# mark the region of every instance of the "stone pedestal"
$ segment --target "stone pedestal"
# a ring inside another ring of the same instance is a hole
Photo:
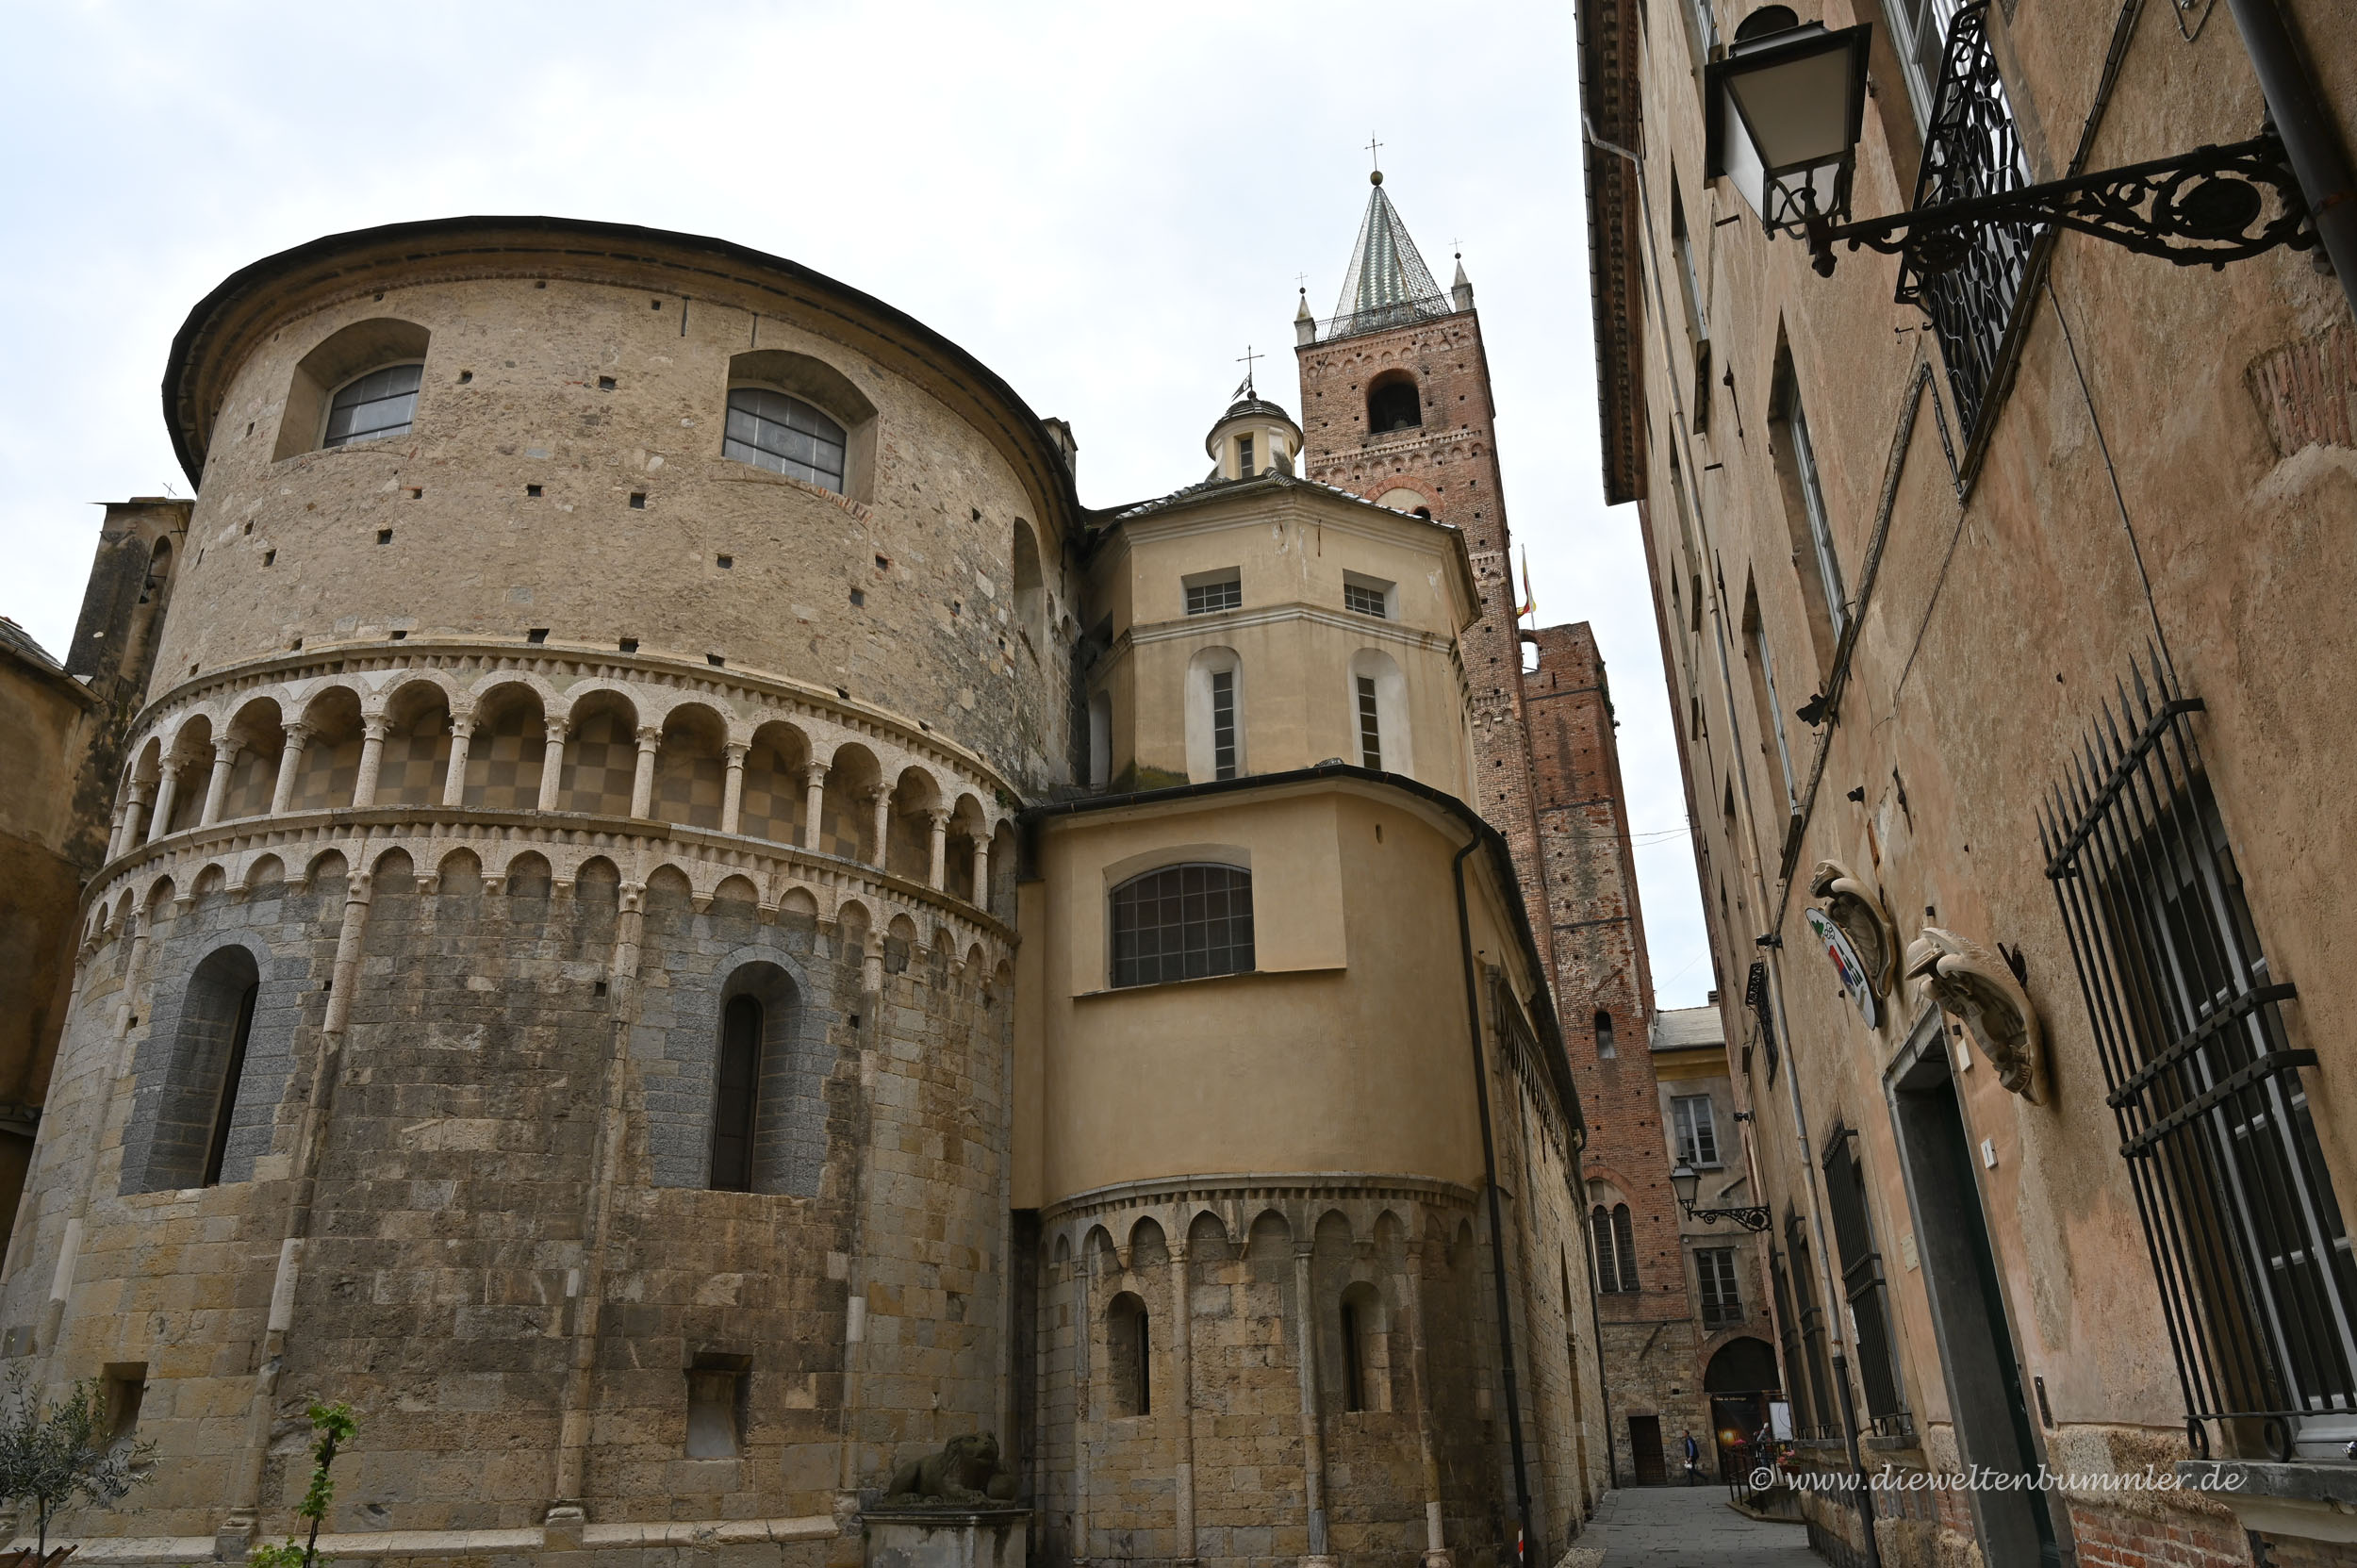
[[[1020,1507],[996,1505],[970,1509],[951,1507],[876,1507],[862,1511],[865,1568],[1026,1568],[1030,1510]]]

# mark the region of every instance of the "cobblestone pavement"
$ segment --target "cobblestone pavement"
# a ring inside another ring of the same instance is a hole
[[[1753,1521],[1728,1506],[1724,1488],[1713,1486],[1626,1488],[1607,1494],[1590,1527],[1574,1543],[1574,1548],[1602,1549],[1601,1568],[1824,1568],[1823,1561],[1808,1548],[1804,1525]],[[1574,1561],[1594,1562],[1596,1559],[1574,1557]]]

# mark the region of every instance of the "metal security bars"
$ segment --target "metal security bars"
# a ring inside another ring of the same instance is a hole
[[[1856,1157],[1854,1132],[1837,1126],[1823,1157],[1827,1199],[1840,1266],[1840,1279],[1854,1329],[1858,1372],[1865,1395],[1865,1412],[1874,1430],[1883,1435],[1904,1435],[1912,1428],[1892,1354],[1886,1282],[1868,1209],[1864,1171]]]
[[[2207,1456],[2214,1426],[2230,1452],[2248,1452],[2253,1437],[2279,1460],[2295,1455],[2304,1423],[2333,1420],[2332,1448],[2357,1433],[2357,1277],[2340,1205],[2319,1147],[2299,1069],[2316,1065],[2316,1052],[2290,1046],[2281,1009],[2297,992],[2268,971],[2190,721],[2200,711],[2155,656],[2108,701],[2041,812],[2041,839],[2103,1067],[2179,1370],[2193,1449]]]
[[[1903,263],[1896,299],[1919,305],[1929,317],[1940,344],[1968,448],[1979,434],[2040,224],[1997,221],[1976,225],[1922,265]],[[1987,40],[1986,0],[1961,8],[1950,26],[1913,205],[1917,212],[1937,205],[2019,190],[2027,183],[2027,167],[2005,91]]]

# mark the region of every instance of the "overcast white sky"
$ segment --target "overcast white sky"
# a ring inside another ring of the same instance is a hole
[[[1379,136],[1388,188],[1435,273],[1445,282],[1456,239],[1476,289],[1496,392],[1510,527],[1528,551],[1542,621],[1592,620],[1611,672],[1659,1002],[1697,1005],[1711,983],[1634,508],[1603,507],[1583,233],[1572,6],[1546,4],[1027,5],[408,4],[396,8],[157,3],[26,6],[12,10],[0,124],[10,156],[0,166],[0,290],[16,313],[0,389],[0,608],[58,653],[69,641],[103,499],[190,489],[164,436],[157,390],[168,344],[188,308],[232,269],[317,236],[400,220],[468,213],[552,213],[721,236],[808,264],[910,311],[995,367],[1039,412],[1074,421],[1083,501],[1107,506],[1199,479],[1202,436],[1235,384],[1247,343],[1264,351],[1261,389],[1299,412],[1290,350],[1297,272],[1318,315],[1330,313],[1367,192],[1365,143]]]

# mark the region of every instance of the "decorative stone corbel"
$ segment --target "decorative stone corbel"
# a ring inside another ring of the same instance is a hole
[[[1887,995],[1895,985],[1899,946],[1896,930],[1872,889],[1856,878],[1839,861],[1822,860],[1814,867],[1809,885],[1810,896],[1824,900],[1824,915],[1847,936],[1865,967],[1876,998]]]
[[[1905,970],[1942,1009],[1964,1023],[2006,1088],[2033,1103],[2041,1103],[2038,1081],[2043,1070],[2042,1032],[2032,1002],[2003,958],[1946,930],[1925,927],[1907,949]]]

